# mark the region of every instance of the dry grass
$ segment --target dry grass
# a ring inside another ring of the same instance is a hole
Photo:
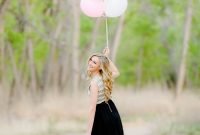
[[[6,112],[5,109],[5,105],[2,101],[0,104],[0,114],[2,114],[0,117],[0,135],[62,135],[66,134],[73,135],[80,135],[84,133],[86,127],[87,117],[88,97],[86,92],[84,93],[79,93],[78,97],[73,98],[65,94],[48,93],[43,99],[40,103],[33,103],[30,98],[26,96],[15,102],[10,110]],[[169,125],[173,123],[195,123],[200,124],[200,96],[189,91],[182,93],[178,100],[175,101],[172,94],[168,91],[163,91],[158,88],[148,88],[145,90],[135,92],[130,88],[118,88],[113,94],[113,99],[121,115],[126,135],[149,135],[157,133],[158,135],[164,131],[160,130],[163,126]],[[158,133],[155,131],[160,131]]]

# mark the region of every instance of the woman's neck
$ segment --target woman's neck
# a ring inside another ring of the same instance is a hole
[[[96,76],[100,76],[100,73],[99,72],[96,72],[92,73],[91,77],[92,75],[92,78]]]

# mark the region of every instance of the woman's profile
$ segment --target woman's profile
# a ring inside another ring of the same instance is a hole
[[[120,116],[116,107],[114,103],[111,98],[112,91],[113,85],[113,81],[118,75],[119,77],[119,72],[115,65],[113,63],[108,57],[109,53],[109,48],[105,48],[102,55],[101,53],[95,54],[89,57],[87,70],[87,74],[90,79],[89,94],[89,114],[87,131],[87,135],[124,135],[123,127],[122,124]]]

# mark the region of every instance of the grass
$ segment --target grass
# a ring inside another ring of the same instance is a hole
[[[200,123],[191,123],[193,124],[189,123],[191,124],[185,123],[172,123],[167,126],[165,124],[165,127],[162,127],[160,130],[156,131],[160,134],[158,135],[200,135]]]

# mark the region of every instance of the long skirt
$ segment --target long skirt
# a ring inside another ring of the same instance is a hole
[[[106,103],[107,102],[103,102],[99,104],[97,104],[96,109],[96,111],[93,126],[92,130],[92,134],[90,135],[124,135],[123,127],[122,124],[120,116],[116,107],[112,100],[110,100]]]

